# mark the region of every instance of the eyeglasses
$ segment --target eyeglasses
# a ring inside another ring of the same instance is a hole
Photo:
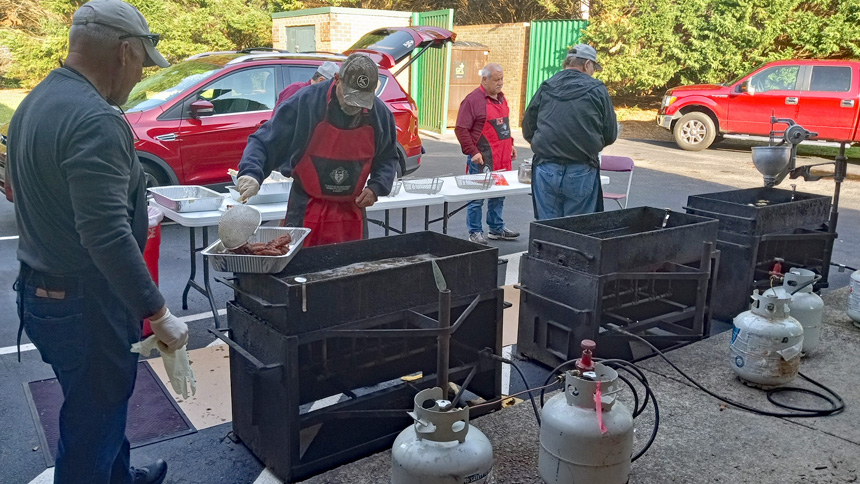
[[[148,39],[153,47],[156,47],[160,39],[160,34],[126,34],[128,35],[123,35],[119,37],[120,40],[128,38],[135,38]]]

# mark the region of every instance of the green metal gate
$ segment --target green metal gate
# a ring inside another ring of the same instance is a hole
[[[569,49],[579,43],[583,33],[589,22],[585,20],[542,20],[531,22],[529,37],[529,58],[525,100],[527,105],[542,82],[561,70],[562,64]]]
[[[438,133],[443,135],[447,128],[447,117],[449,93],[451,56],[451,43],[440,49],[430,48],[414,63],[411,78],[411,94],[418,106],[419,128]],[[445,9],[435,11],[417,13],[413,13],[413,25],[433,26],[453,30],[454,9]]]

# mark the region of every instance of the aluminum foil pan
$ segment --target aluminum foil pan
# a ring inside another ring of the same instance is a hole
[[[271,274],[283,271],[301,247],[306,236],[310,233],[310,229],[304,228],[282,227],[260,227],[248,242],[254,243],[259,242],[269,242],[288,232],[292,238],[289,250],[286,254],[279,256],[268,256],[242,255],[230,253],[219,240],[202,251],[203,255],[208,259],[213,269],[222,272],[247,273],[264,273]]]
[[[157,203],[175,212],[194,212],[216,210],[222,205],[223,199],[222,194],[210,189],[200,186],[163,186],[148,189]]]

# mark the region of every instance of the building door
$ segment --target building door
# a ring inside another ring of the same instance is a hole
[[[419,128],[438,133],[444,134],[447,128],[448,101],[451,65],[451,44],[449,43],[440,49],[428,49],[413,65],[411,95],[418,105]],[[413,25],[433,26],[453,30],[453,8],[427,12],[415,13],[413,17]]]
[[[286,49],[290,52],[316,52],[315,35],[315,25],[309,25],[307,26],[285,27]]]

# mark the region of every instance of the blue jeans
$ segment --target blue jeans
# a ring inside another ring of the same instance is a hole
[[[585,164],[561,164],[549,162],[542,162],[533,168],[533,178],[532,183],[536,213],[538,220],[584,214],[593,213],[598,210],[601,195],[600,182],[597,169]]]
[[[130,345],[141,338],[141,322],[134,319],[103,278],[98,275],[86,278],[53,276],[34,271],[23,265],[16,284],[19,318],[29,338],[39,351],[44,362],[51,365],[63,391],[64,399],[60,412],[59,423],[60,433],[54,478],[55,483],[128,484],[133,481],[130,469],[130,446],[125,434],[128,406],[136,378],[138,355],[130,352]],[[45,288],[53,297],[46,297]]]
[[[505,226],[502,216],[504,201],[504,197],[487,199],[487,224],[491,232],[502,232]],[[470,201],[467,207],[467,226],[470,234],[483,231],[482,216],[483,199]],[[473,174],[482,173],[483,165],[473,164],[470,155],[467,159],[468,174]]]

